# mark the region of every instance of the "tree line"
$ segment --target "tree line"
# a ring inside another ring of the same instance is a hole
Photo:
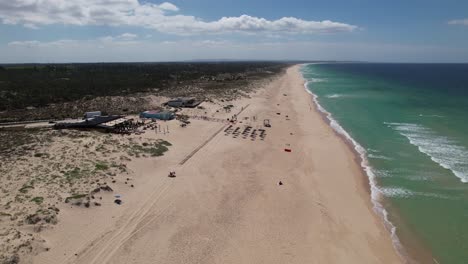
[[[285,63],[265,62],[205,62],[201,63],[98,63],[76,64],[26,64],[0,65],[0,110],[22,109],[29,106],[40,107],[55,103],[67,102],[89,97],[132,94],[141,92],[162,91],[166,89],[175,89],[179,83],[188,82],[197,82],[202,76],[215,76],[222,73],[235,74],[241,74],[245,73],[258,74],[262,72],[278,72],[285,67]]]

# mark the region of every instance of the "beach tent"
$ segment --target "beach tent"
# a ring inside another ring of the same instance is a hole
[[[140,118],[145,118],[163,120],[171,120],[175,118],[175,116],[173,112],[167,111],[158,111],[154,110],[156,111],[147,111],[143,112],[140,114]]]

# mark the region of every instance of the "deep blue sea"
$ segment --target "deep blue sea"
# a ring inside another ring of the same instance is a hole
[[[302,67],[303,76],[308,82],[306,88],[314,94],[320,110],[329,115],[332,126],[354,144],[363,161],[362,165],[371,183],[372,198],[376,210],[394,233],[393,238],[396,246],[405,248],[406,253],[423,249],[431,253],[433,258],[441,264],[451,264],[468,263],[468,64],[388,64],[366,63],[331,63],[327,64],[307,64]],[[413,254],[412,258],[417,258],[417,254]]]

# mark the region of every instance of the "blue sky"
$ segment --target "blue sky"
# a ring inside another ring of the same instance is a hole
[[[279,60],[283,59],[324,60],[350,60],[392,62],[468,62],[468,1],[411,1],[397,0],[391,1],[349,0],[309,1],[303,0],[273,1],[177,0],[166,2],[160,1],[114,0],[9,0],[0,2],[0,63],[30,62],[161,61],[170,61],[200,59],[256,59]]]

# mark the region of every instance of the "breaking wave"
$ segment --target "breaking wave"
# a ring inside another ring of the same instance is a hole
[[[442,167],[449,170],[464,183],[468,183],[468,149],[457,144],[457,142],[447,137],[438,135],[437,133],[430,129],[418,124],[404,123],[384,123],[389,127],[408,139],[411,144],[417,147],[420,152],[430,157],[430,159],[438,164]]]

